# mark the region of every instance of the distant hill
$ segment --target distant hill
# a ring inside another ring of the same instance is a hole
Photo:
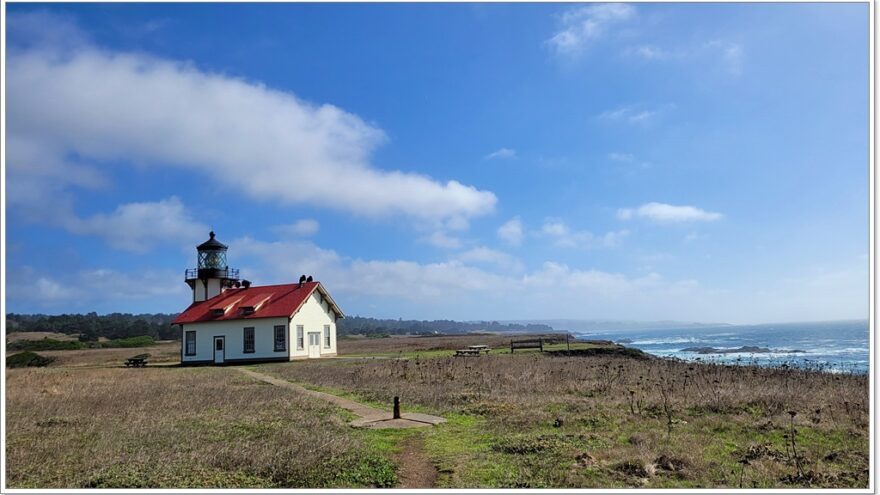
[[[582,333],[627,330],[648,330],[702,328],[725,326],[730,325],[725,323],[684,322],[667,320],[655,321],[611,320],[588,320],[566,319],[551,319],[547,320],[516,320],[504,321],[500,323],[519,324],[537,324],[550,326],[556,331],[582,332]]]

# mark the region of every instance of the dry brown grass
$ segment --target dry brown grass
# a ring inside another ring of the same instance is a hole
[[[462,335],[449,335],[425,337],[421,336],[394,336],[386,338],[340,338],[337,343],[339,355],[380,354],[386,354],[403,352],[422,351],[452,350],[464,348],[471,345],[486,345],[495,350],[509,350],[510,340],[541,337],[564,341],[564,334],[531,335],[527,336],[492,334],[464,334]]]
[[[153,346],[133,348],[90,349],[51,351],[38,351],[40,355],[55,358],[55,362],[50,366],[67,368],[80,367],[123,367],[126,359],[137,354],[150,353],[148,361],[152,364],[178,364],[180,360],[180,342],[174,341],[165,341]]]
[[[262,365],[261,369],[300,383],[350,392],[363,399],[388,405],[395,394],[403,399],[404,409],[444,414],[450,422],[426,431],[424,445],[439,471],[441,487],[866,487],[868,482],[868,397],[866,376],[835,375],[794,370],[709,365],[619,356],[564,357],[530,352],[505,354],[511,336],[472,336],[339,340],[340,354],[384,354],[387,359],[328,359]],[[231,369],[155,366],[144,369],[121,369],[124,358],[149,351],[153,363],[177,363],[180,344],[167,343],[148,348],[44,352],[59,359],[48,368],[7,370],[7,483],[13,487],[284,487],[389,485],[395,476],[387,457],[401,437],[387,431],[361,432],[346,427],[346,413],[309,398],[250,379]],[[482,343],[495,349],[489,356],[453,358],[449,350]]]
[[[379,401],[387,402],[396,394],[413,402],[445,411],[456,411],[464,404],[514,400],[528,404],[554,402],[556,398],[569,396],[626,409],[663,409],[664,400],[675,412],[690,409],[712,412],[734,411],[752,407],[762,408],[768,419],[785,419],[790,409],[807,416],[821,408],[821,421],[850,420],[864,427],[867,423],[867,380],[865,376],[841,375],[791,370],[698,364],[656,359],[642,360],[614,357],[551,357],[530,353],[518,355],[491,355],[478,358],[441,357],[400,359],[341,363],[327,361],[310,363],[306,366],[277,368],[283,376],[319,385],[333,387],[345,385]]]
[[[363,398],[386,404],[399,395],[405,404],[452,416],[462,415],[472,427],[472,444],[485,444],[475,452],[453,456],[437,453],[438,464],[448,463],[446,486],[718,486],[770,487],[807,486],[864,487],[867,483],[868,451],[868,397],[866,376],[836,375],[795,370],[698,364],[658,359],[641,360],[624,357],[552,357],[538,353],[460,358],[427,354],[406,359],[327,361],[273,365],[266,369],[291,380],[352,392]],[[488,340],[482,337],[474,339],[456,338],[386,339],[402,352],[455,347],[467,340]],[[481,459],[509,465],[519,475],[496,478],[475,471]],[[361,342],[353,342],[348,352],[362,352]],[[794,454],[789,435],[794,427]]]
[[[247,378],[231,368],[156,368],[135,369],[24,369],[7,371],[7,482],[10,487],[258,487],[366,486],[393,483],[393,468],[388,461],[365,450],[363,443],[347,426],[344,413],[320,401]]]

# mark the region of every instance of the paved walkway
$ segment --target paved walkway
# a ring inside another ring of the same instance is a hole
[[[297,384],[248,369],[236,367],[236,369],[253,378],[323,400],[328,401],[361,417],[351,422],[350,426],[373,428],[407,428],[431,426],[445,422],[445,418],[419,413],[401,413],[401,419],[393,419],[391,411],[384,411],[351,400],[327,393],[307,389]]]

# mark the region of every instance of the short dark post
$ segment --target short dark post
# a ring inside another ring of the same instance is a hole
[[[566,337],[567,351],[570,352],[570,344],[569,339],[570,335],[566,330]]]
[[[400,402],[399,397],[395,396],[393,400],[394,400],[393,409],[393,419],[399,419],[401,418],[400,411]]]

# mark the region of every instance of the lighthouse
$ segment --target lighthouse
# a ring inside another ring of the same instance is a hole
[[[298,283],[257,286],[246,280],[239,280],[239,270],[228,267],[226,254],[228,247],[217,240],[211,231],[210,238],[197,247],[198,267],[186,270],[185,281],[193,290],[193,302],[173,320],[172,325],[179,325],[181,333],[181,363],[186,365],[267,362],[336,356],[336,322],[345,315],[321,283],[310,276],[303,275]]]
[[[193,302],[201,302],[221,294],[224,290],[239,284],[239,270],[228,267],[226,254],[229,247],[215,239],[215,233],[211,230],[208,240],[197,246],[198,261],[197,268],[186,270],[185,281],[191,288],[193,292]]]

